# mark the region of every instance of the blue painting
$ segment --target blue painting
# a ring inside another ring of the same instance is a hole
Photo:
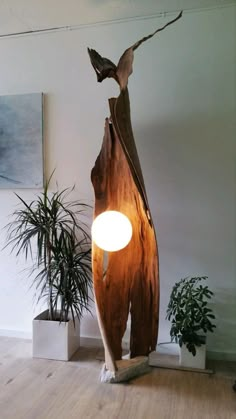
[[[0,96],[0,188],[39,188],[43,186],[43,97],[42,93],[35,93],[31,94],[15,95]]]

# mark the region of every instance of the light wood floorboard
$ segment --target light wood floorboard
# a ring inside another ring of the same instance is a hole
[[[133,380],[128,384],[100,384],[99,375],[102,364],[99,350],[81,348],[70,362],[66,362],[36,359],[31,359],[31,342],[26,340],[0,337],[0,419],[144,419],[236,419],[236,393],[233,392],[232,387],[234,381],[233,377],[220,375],[211,375],[153,368],[150,373]]]

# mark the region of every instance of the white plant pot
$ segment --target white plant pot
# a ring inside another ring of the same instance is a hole
[[[77,318],[75,320],[75,328],[72,318],[67,322],[52,321],[48,320],[48,309],[37,316],[33,321],[33,357],[38,358],[44,358],[58,360],[68,361],[74,353],[79,348],[80,342],[80,324]]]
[[[180,347],[180,352],[179,363],[180,365],[185,367],[201,369],[205,369],[206,355],[206,344],[201,345],[200,347],[196,347],[196,354],[194,357],[192,354],[187,348],[185,344],[182,344],[182,347]]]

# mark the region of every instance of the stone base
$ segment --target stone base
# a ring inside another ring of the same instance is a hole
[[[118,370],[114,372],[107,370],[105,364],[103,366],[100,377],[101,378],[101,382],[106,383],[116,383],[125,382],[133,378],[141,375],[150,371],[150,368],[148,362],[148,357],[142,356],[129,359],[123,359],[116,362]]]

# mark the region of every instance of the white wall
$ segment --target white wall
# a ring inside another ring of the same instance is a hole
[[[209,275],[209,286],[215,291],[214,309],[217,317],[217,330],[209,339],[209,350],[223,352],[228,356],[236,355],[236,271],[235,267],[236,235],[235,216],[236,212],[235,169],[235,95],[236,7],[229,6],[224,8],[185,14],[181,20],[138,49],[135,54],[134,71],[129,83],[133,126],[159,242],[161,284],[160,341],[169,340],[169,325],[165,320],[165,312],[171,288],[176,281],[187,275]],[[87,46],[95,48],[102,54],[116,61],[125,48],[168,20],[158,18],[92,27],[81,30],[0,40],[0,94],[15,94],[41,91],[45,93],[45,130],[46,174],[50,173],[55,166],[59,188],[76,184],[76,197],[93,201],[93,191],[90,182],[90,172],[100,148],[103,132],[104,119],[108,114],[107,98],[118,93],[115,83],[110,80],[98,85],[86,51]],[[18,273],[24,266],[23,260],[18,262],[5,250],[0,252],[0,328],[3,333],[31,334],[31,317],[41,309],[32,305],[33,290],[29,290],[30,281],[25,279],[25,273]],[[0,227],[8,222],[8,216],[15,208],[16,200],[12,191],[0,190]],[[96,319],[86,316],[83,321],[82,334],[88,336],[99,336]],[[24,199],[31,199],[37,191],[16,190]],[[1,230],[0,245],[4,243],[4,234]]]

